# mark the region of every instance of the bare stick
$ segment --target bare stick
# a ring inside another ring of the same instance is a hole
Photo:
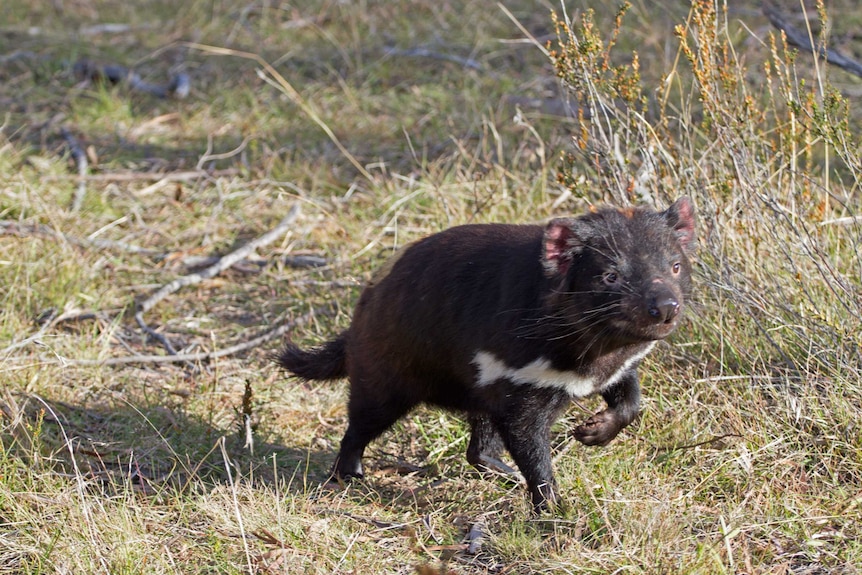
[[[122,172],[86,175],[83,179],[87,181],[110,182],[141,181],[160,181],[171,182],[186,181],[206,177],[227,177],[239,174],[240,170],[236,168],[228,168],[219,170],[198,170],[167,172]],[[46,175],[41,179],[48,181],[65,180],[71,176]]]
[[[159,342],[166,351],[172,356],[177,356],[178,352],[167,337],[149,326],[144,320],[142,312],[138,311],[135,315],[135,319],[142,331],[147,335]],[[194,365],[188,361],[184,361],[190,369],[194,370]]]
[[[77,212],[81,210],[86,192],[86,180],[84,179],[87,175],[88,169],[88,162],[86,153],[81,147],[75,137],[65,127],[61,131],[62,137],[66,140],[71,156],[75,160],[78,170],[78,187],[71,208],[73,212]]]
[[[818,54],[823,57],[829,62],[858,76],[862,77],[862,64],[845,56],[839,52],[822,47],[817,48],[813,45],[811,37],[806,33],[794,27],[785,19],[776,6],[765,0],[762,4],[762,10],[774,27],[784,32],[788,42],[802,49]]]
[[[77,33],[86,36],[105,34],[124,34],[129,32],[132,30],[132,26],[128,24],[118,23],[103,23],[105,24],[100,24],[83,27]]]
[[[244,259],[255,250],[271,243],[286,233],[289,227],[294,223],[300,212],[299,203],[293,205],[289,212],[273,229],[221,258],[214,264],[199,273],[183,276],[165,285],[148,298],[139,304],[137,313],[145,313],[166,297],[187,286],[196,284],[213,277]]]
[[[68,242],[69,244],[83,248],[94,248],[102,250],[112,250],[147,256],[157,260],[163,260],[176,252],[155,250],[116,240],[83,238],[62,233],[44,224],[22,224],[16,221],[6,220],[0,220],[0,235],[12,235],[20,237],[40,237]],[[283,259],[284,265],[294,268],[316,268],[328,265],[327,260],[319,256],[301,255],[288,256]],[[188,255],[178,260],[185,268],[194,268],[215,265],[221,258],[217,256],[202,256]],[[311,280],[298,280],[299,284],[330,285],[341,287],[356,285],[356,282],[344,281],[334,281],[330,282]],[[259,268],[263,268],[268,263],[265,258],[245,258],[240,263]]]
[[[306,324],[311,318],[321,315],[328,315],[333,312],[329,306],[316,308],[292,321],[287,322],[250,340],[232,345],[226,348],[212,351],[189,354],[165,355],[141,355],[117,357],[98,360],[83,359],[79,360],[62,360],[64,365],[98,366],[117,365],[135,363],[184,363],[205,361],[232,355],[257,347],[264,343],[277,338],[297,327]]]
[[[213,277],[242,260],[258,248],[267,245],[283,235],[294,222],[300,213],[299,203],[295,203],[286,216],[270,231],[221,258],[215,263],[201,272],[182,276],[162,287],[145,300],[139,303],[135,315],[136,321],[144,332],[158,340],[168,352],[172,356],[178,357],[177,352],[166,338],[148,326],[142,315],[151,309],[162,300],[184,287],[196,284]]]

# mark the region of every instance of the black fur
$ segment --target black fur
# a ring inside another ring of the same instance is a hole
[[[549,437],[551,425],[570,402],[570,392],[585,396],[600,392],[608,406],[575,429],[575,438],[587,445],[605,445],[638,415],[640,393],[636,368],[652,341],[665,338],[675,328],[690,291],[690,265],[686,255],[694,246],[694,216],[690,201],[683,197],[662,213],[642,208],[604,208],[577,218],[554,219],[545,227],[496,224],[457,226],[407,246],[378,272],[360,296],[350,328],[317,350],[303,351],[289,343],[277,359],[282,367],[305,379],[350,378],[349,421],[333,471],[339,477],[362,477],[361,459],[366,445],[419,403],[428,403],[468,413],[472,431],[467,459],[478,468],[507,467],[498,460],[505,446],[526,479],[536,510],[558,501],[550,458]]]

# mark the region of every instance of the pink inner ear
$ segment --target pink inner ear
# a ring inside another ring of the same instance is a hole
[[[567,272],[571,259],[571,252],[570,239],[573,235],[571,228],[563,222],[552,221],[545,230],[544,239],[544,256],[543,258],[546,270],[550,276],[557,275],[563,275]]]
[[[674,227],[679,241],[683,248],[687,248],[692,242],[694,238],[694,218],[692,206],[688,198],[680,198],[675,205],[678,219]]]

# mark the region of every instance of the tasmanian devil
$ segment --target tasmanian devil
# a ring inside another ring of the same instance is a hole
[[[378,271],[361,294],[349,328],[317,349],[303,350],[289,343],[276,358],[282,368],[310,381],[349,377],[348,425],[332,473],[340,478],[363,477],[361,461],[365,446],[418,404],[427,403],[467,413],[471,429],[467,460],[479,469],[506,468],[498,459],[505,446],[525,478],[536,511],[558,501],[549,448],[550,427],[571,399],[601,394],[608,406],[574,430],[574,437],[586,445],[605,445],[636,417],[639,407],[638,364],[658,340],[668,337],[679,322],[691,285],[691,268],[687,255],[694,246],[694,216],[691,201],[683,196],[662,213],[646,208],[601,208],[579,217],[552,219],[546,226],[493,224],[456,226],[406,246]]]

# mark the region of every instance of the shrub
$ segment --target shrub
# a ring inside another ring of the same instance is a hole
[[[682,57],[649,97],[641,84],[637,53],[624,65],[612,65],[612,55],[627,5],[620,9],[610,38],[602,39],[588,10],[577,24],[555,16],[559,45],[550,52],[558,75],[579,106],[580,132],[574,137],[575,151],[566,153],[558,179],[574,192],[604,201],[664,203],[683,193],[696,201],[700,220],[700,335],[722,359],[721,369],[744,373],[761,361],[794,379],[808,380],[819,373],[846,376],[860,371],[862,288],[860,284],[860,218],[852,216],[858,210],[859,144],[851,130],[848,102],[829,84],[822,62],[813,81],[805,82],[796,66],[796,56],[783,37],[772,33],[759,82],[754,81],[735,51],[728,28],[726,8],[717,10],[714,2],[693,2],[688,23],[675,28]]]

